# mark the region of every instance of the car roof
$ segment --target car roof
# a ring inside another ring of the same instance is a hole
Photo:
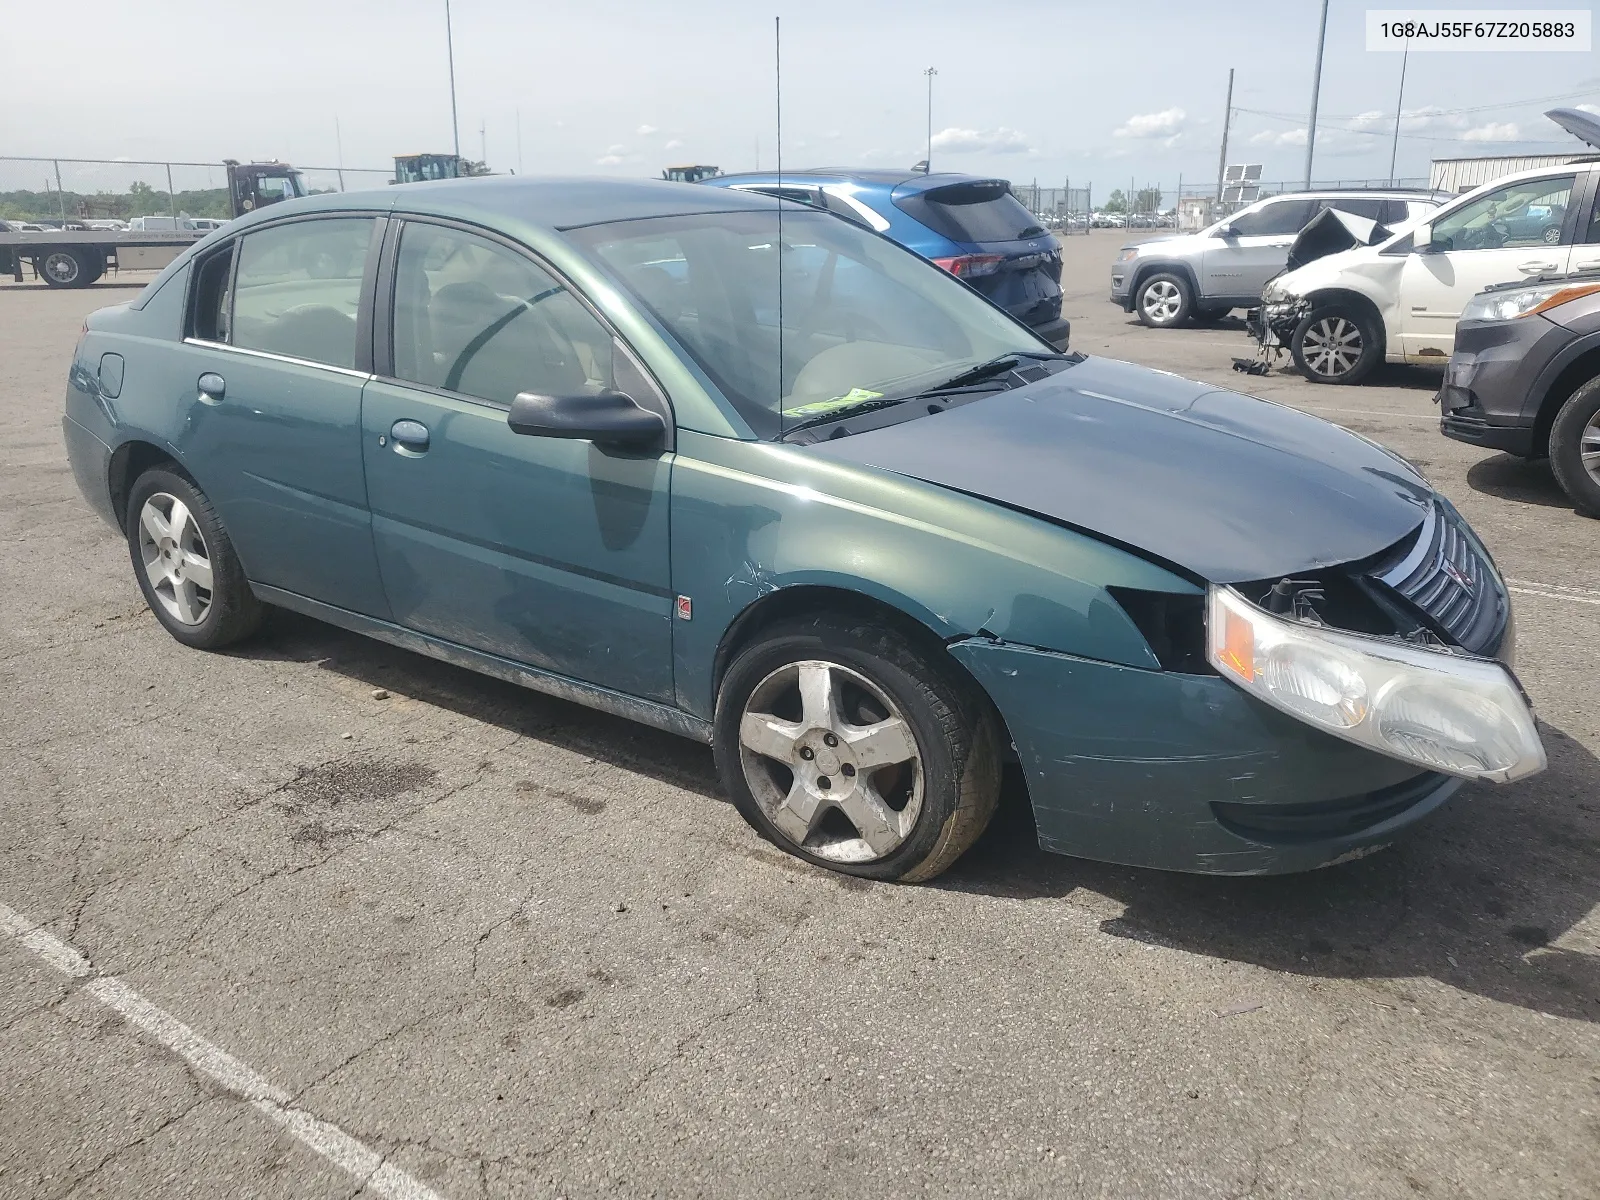
[[[362,191],[316,195],[278,203],[257,210],[238,224],[274,219],[300,211],[373,210],[411,211],[522,223],[555,231],[625,220],[704,213],[773,210],[786,202],[764,195],[661,180],[602,177],[537,177],[504,175],[429,181]]]
[[[922,191],[960,183],[983,182],[1009,182],[998,178],[953,172],[924,173],[907,169],[873,169],[859,170],[844,168],[806,168],[791,171],[786,169],[781,176],[776,172],[749,172],[723,175],[702,182],[722,186],[741,183],[775,185],[780,182],[817,181],[830,180],[840,182],[866,183],[891,188],[913,185],[907,190]]]

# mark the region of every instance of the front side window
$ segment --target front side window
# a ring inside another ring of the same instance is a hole
[[[556,395],[589,395],[614,387],[612,336],[561,282],[516,251],[494,241],[453,229],[411,222],[402,233],[394,286],[394,375],[400,379],[508,406],[522,392]]]
[[[1230,221],[1233,232],[1239,236],[1282,236],[1298,234],[1315,213],[1317,205],[1315,201],[1303,199],[1284,199],[1270,202],[1255,211],[1240,214]]]
[[[1452,251],[1559,244],[1575,177],[1568,175],[1520,181],[1494,190],[1436,220],[1432,228],[1431,244],[1440,250]]]
[[[366,261],[375,223],[372,217],[304,220],[272,226],[242,237],[235,271],[230,342],[239,347],[271,352],[322,364],[350,368],[355,366],[357,320]]]
[[[744,212],[656,218],[588,227],[568,234],[604,265],[680,344],[760,436],[778,437],[788,425],[856,401],[913,394],[975,366],[1012,354],[1052,356],[1051,349],[993,305],[924,259],[858,226],[821,213],[785,211],[780,229],[774,212]]]

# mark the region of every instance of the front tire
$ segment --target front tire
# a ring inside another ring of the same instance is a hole
[[[739,811],[762,835],[784,850],[819,866],[872,880],[928,881],[953,864],[986,828],[998,801],[1000,772],[995,723],[979,692],[949,664],[936,662],[901,635],[870,620],[827,613],[781,622],[739,653],[727,670],[718,698],[713,741],[719,775]]]
[[[138,479],[130,492],[126,518],[126,534],[135,575],[152,613],[175,639],[197,649],[219,649],[249,636],[259,627],[264,609],[250,588],[229,537],[208,498],[193,482],[170,466],[147,469]]]
[[[1552,426],[1550,438],[1550,456],[1552,469],[1558,481],[1579,512],[1589,517],[1600,517],[1600,376],[1580,387],[1563,405]]]
[[[1384,357],[1383,335],[1371,316],[1348,305],[1335,303],[1317,307],[1301,320],[1291,336],[1290,347],[1296,365],[1311,382],[1330,384],[1355,384],[1364,380]]]
[[[1193,292],[1187,280],[1179,274],[1162,272],[1150,276],[1139,283],[1135,296],[1135,310],[1141,322],[1150,328],[1173,328],[1186,323],[1190,318],[1194,308]]]

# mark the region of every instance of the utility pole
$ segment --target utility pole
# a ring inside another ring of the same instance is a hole
[[[480,119],[480,163],[487,165],[486,142],[486,120]]]
[[[936,69],[930,66],[923,72],[927,79],[927,153],[925,161],[925,174],[931,174],[931,142],[933,133],[932,128],[933,120],[932,113],[933,79],[938,73]]]
[[[339,119],[336,115],[335,119],[336,135],[336,143],[339,189],[342,193],[345,189],[345,183],[342,171],[343,162],[342,147],[342,133]]]
[[[1403,52],[1402,63],[1391,152],[1391,160],[1389,172],[1389,186],[1394,187],[1398,142],[1402,112],[1405,81],[1409,50],[1409,40]]]
[[[1227,96],[1218,171],[1216,200],[1220,205],[1223,199],[1223,194],[1232,108],[1231,102],[1234,80],[1234,69],[1230,68],[1228,77]]]
[[[1304,186],[1308,191],[1311,187],[1319,95],[1328,15],[1328,0],[1322,0],[1318,45],[1315,62],[1313,86],[1307,135],[1308,139],[1304,178]]]
[[[454,153],[459,160],[460,153],[459,129],[453,55],[453,34],[449,0],[445,0],[445,9],[447,32],[447,50],[451,104],[453,141]]]
[[[516,132],[517,154],[517,170],[519,175],[524,173],[523,166],[522,143],[520,121],[520,107],[516,111]]]

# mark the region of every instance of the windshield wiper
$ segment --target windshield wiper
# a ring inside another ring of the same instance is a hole
[[[870,399],[864,399],[854,405],[838,408],[800,421],[792,425],[785,425],[783,431],[784,436],[794,432],[829,423],[843,418],[896,405],[904,402],[913,397],[879,397]]]
[[[1071,360],[1073,355],[1051,352],[1020,351],[1000,356],[969,368],[935,386],[918,392],[918,396],[932,395],[984,381],[1006,373],[1021,365],[1023,360]]]

